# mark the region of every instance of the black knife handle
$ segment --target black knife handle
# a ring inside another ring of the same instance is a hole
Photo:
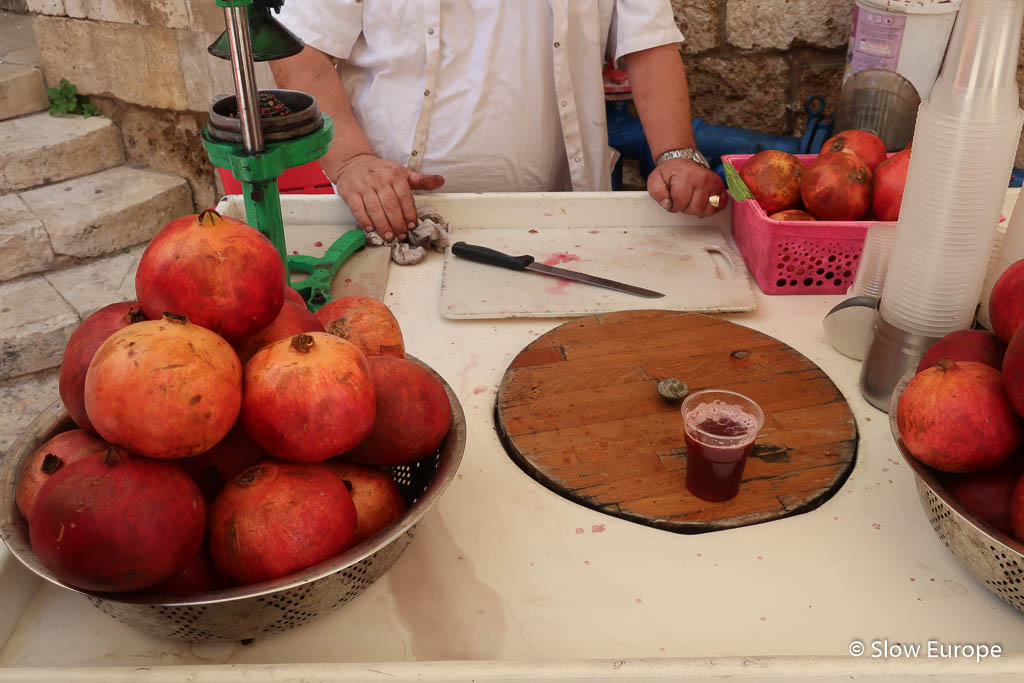
[[[480,263],[502,267],[515,270],[522,270],[534,262],[534,257],[527,255],[513,256],[485,247],[460,241],[452,244],[452,253],[457,256]]]

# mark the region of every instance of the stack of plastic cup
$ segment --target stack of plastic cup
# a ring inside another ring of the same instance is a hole
[[[978,312],[978,321],[987,328],[991,330],[991,324],[988,313],[990,295],[996,281],[1005,270],[1015,262],[1024,258],[1024,191],[1020,192],[1015,202],[1011,217],[1001,240],[997,237],[995,250],[988,269],[982,291],[981,305]]]
[[[865,240],[859,265],[854,282],[848,293],[853,296],[862,296],[881,297],[888,269],[892,247],[896,234],[896,224],[890,223],[876,223],[869,226]]]
[[[1016,73],[1024,5],[1020,0],[972,0],[961,5],[941,73],[930,96],[919,110],[902,207],[880,307],[881,316],[893,326],[914,334],[938,337],[972,325],[990,259],[997,223],[1011,172],[1024,117],[1018,105]]]

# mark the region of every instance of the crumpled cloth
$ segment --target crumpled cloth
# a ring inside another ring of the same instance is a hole
[[[404,240],[392,240],[386,242],[378,232],[368,233],[366,237],[367,244],[374,246],[391,246],[391,260],[400,265],[413,265],[422,262],[426,257],[428,247],[438,252],[444,252],[449,245],[450,224],[431,207],[424,206],[417,209],[417,227],[407,233]]]

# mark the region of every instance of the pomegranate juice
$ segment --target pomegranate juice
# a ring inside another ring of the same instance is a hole
[[[746,459],[752,449],[758,425],[758,419],[746,412],[740,407],[716,401],[696,406],[684,416],[687,453],[686,485],[689,491],[700,498],[711,501],[722,501],[730,499],[737,495]]]

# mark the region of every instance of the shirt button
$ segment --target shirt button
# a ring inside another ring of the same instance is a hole
[[[566,107],[568,103],[567,100],[563,100],[561,103],[561,106]]]
[[[415,157],[416,156],[418,155],[418,151],[417,150],[413,150],[411,153],[411,155]]]
[[[426,32],[427,32],[428,35],[433,35],[434,33],[434,29],[432,28],[428,28]]]
[[[556,48],[560,47],[560,42],[556,41],[555,43],[554,41],[554,47]]]
[[[428,89],[427,88],[424,92],[424,96],[429,96],[430,94],[430,90]]]
[[[582,160],[583,159],[579,156],[577,156],[573,159],[576,163],[580,163]]]

